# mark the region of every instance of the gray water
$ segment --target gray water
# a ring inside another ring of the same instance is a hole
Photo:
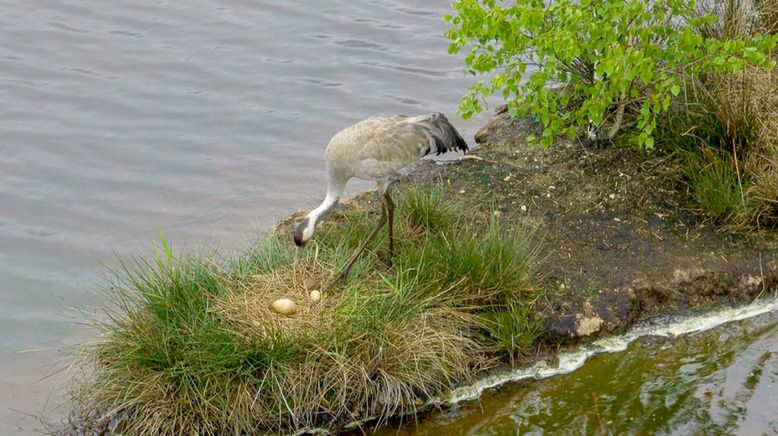
[[[148,254],[160,229],[175,248],[209,245],[227,250],[244,248],[253,235],[294,211],[314,207],[324,194],[323,148],[334,133],[353,122],[376,114],[446,112],[469,139],[486,117],[465,121],[454,116],[458,100],[471,80],[462,73],[462,57],[448,56],[443,16],[450,1],[223,2],[212,0],[168,1],[0,0],[0,435],[43,428],[34,415],[56,422],[63,411],[52,410],[67,376],[50,374],[68,346],[93,339],[95,331],[77,323],[76,309],[90,312],[102,302],[97,290],[108,267],[117,265],[117,255]],[[373,187],[366,183],[353,183],[348,194]]]

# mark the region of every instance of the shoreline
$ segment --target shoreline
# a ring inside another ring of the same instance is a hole
[[[469,221],[489,224],[496,216],[507,231],[528,232],[540,255],[535,286],[544,291],[529,306],[531,322],[540,322],[540,336],[517,355],[502,356],[497,364],[496,356],[477,352],[470,357],[488,359],[469,370],[475,383],[451,384],[446,394],[432,395],[427,405],[412,402],[377,420],[379,424],[405,410],[423,417],[428,408],[446,407],[433,401],[504,374],[554,362],[566,353],[599,340],[615,337],[641,323],[667,316],[684,316],[752,302],[778,293],[778,238],[775,234],[737,235],[723,233],[683,208],[675,166],[665,157],[624,150],[598,149],[566,141],[545,149],[527,147],[524,137],[536,127],[527,120],[511,120],[504,114],[496,114],[476,135],[477,146],[469,158],[450,161],[422,161],[401,184],[428,186],[463,207]],[[327,225],[330,237],[340,238],[349,216],[362,218],[376,212],[374,190],[344,201],[338,218]],[[129,419],[119,407],[109,417],[75,412],[63,434],[79,434],[79,428],[104,434]],[[288,261],[292,230],[308,211],[299,211],[280,221],[270,233],[278,237],[281,266]],[[262,324],[245,324],[250,317],[260,313],[262,322],[277,323],[277,315],[248,311],[240,294],[220,316],[235,315],[233,328]],[[377,297],[365,293],[372,282],[354,284],[364,288],[354,296],[334,295],[327,316],[338,316],[337,307],[346,298],[366,298],[365,305]],[[366,417],[354,415],[332,415],[328,421],[333,431],[343,431]],[[168,270],[174,287],[180,270],[167,250],[169,264],[159,263],[163,273]],[[323,273],[317,257],[312,271],[292,271],[290,290],[300,287],[294,275]],[[102,380],[121,390],[122,371]],[[239,282],[256,299],[252,275],[247,283]],[[225,305],[215,293],[213,301],[206,298],[203,304]],[[254,403],[249,397],[245,418],[249,420]],[[319,431],[293,423],[302,432]],[[191,296],[201,295],[195,280]],[[257,308],[266,307],[261,298],[252,304]],[[411,238],[419,236],[412,227]],[[277,422],[278,430],[288,424]],[[269,258],[260,253],[260,260]]]
[[[492,213],[518,227],[529,227],[539,235],[540,244],[547,254],[541,265],[541,286],[549,292],[537,310],[545,314],[543,339],[552,346],[624,331],[636,322],[667,315],[690,315],[729,306],[746,304],[778,290],[778,234],[766,232],[748,235],[728,233],[682,207],[678,168],[658,169],[667,158],[659,155],[644,155],[631,150],[598,149],[566,141],[555,144],[547,150],[527,146],[524,139],[534,127],[528,120],[510,120],[505,113],[496,113],[475,135],[477,147],[463,159],[439,162],[423,161],[400,183],[441,185],[460,198],[469,198],[476,213]],[[375,199],[374,190],[359,194],[343,203],[343,209],[370,209]],[[284,239],[306,211],[298,211],[276,223],[273,231]],[[571,178],[571,166],[588,161],[591,167]],[[576,198],[572,206],[561,205],[559,191],[565,191],[561,198]],[[656,181],[657,187],[638,188],[644,181]],[[620,186],[618,178],[633,178]],[[637,170],[642,174],[625,174]]]
[[[587,276],[586,271],[565,275],[572,267],[548,265],[556,259],[550,254],[541,268],[542,282],[547,290],[546,300],[537,306],[544,328],[534,356],[525,358],[513,365],[504,364],[480,374],[474,384],[457,387],[452,392],[477,388],[478,394],[462,401],[476,400],[486,390],[514,381],[512,374],[526,372],[555,360],[560,356],[601,341],[620,337],[637,327],[671,317],[692,318],[714,313],[747,309],[751,304],[775,299],[778,289],[778,236],[765,232],[753,235],[728,234],[679,206],[681,193],[677,175],[661,171],[645,171],[644,180],[666,177],[659,190],[672,196],[662,200],[645,192],[638,203],[631,202],[598,209],[598,199],[617,203],[611,194],[591,195],[589,203],[583,201],[565,212],[580,220],[578,228],[589,229],[598,224],[607,230],[596,233],[603,239],[593,245],[586,234],[578,245],[571,242],[565,243],[571,264],[592,268],[596,273]],[[539,178],[554,191],[560,190],[552,176],[555,166],[572,155],[580,162],[588,159],[622,163],[624,167],[617,166],[580,175],[599,177],[598,185],[613,178],[613,174],[623,175],[625,169],[648,168],[662,156],[648,156],[627,150],[588,149],[582,145],[570,143],[554,144],[550,150],[534,149],[521,142],[533,127],[527,120],[511,120],[504,114],[496,114],[475,135],[478,146],[464,159],[443,162],[423,161],[402,183],[446,185],[451,192],[483,199],[483,193],[471,194],[468,183],[475,179],[492,181],[490,196],[494,198],[494,192],[505,190],[496,196],[510,206],[497,208],[501,218],[513,213],[519,226],[529,223],[542,233],[543,245],[549,245],[547,236],[556,230],[547,227],[560,222],[569,223],[573,220],[548,219],[548,215],[561,209],[551,203],[526,202],[538,206],[535,214],[525,212],[507,191],[518,188],[505,186],[523,178],[519,191],[537,198],[548,198],[531,179]],[[581,259],[593,251],[604,251],[618,243],[622,245],[613,251],[627,252],[633,257],[607,256],[611,263],[604,273]],[[343,208],[367,208],[375,200],[372,190],[344,202]],[[300,211],[277,223],[274,231],[282,237],[305,212]],[[636,253],[655,257],[648,262],[655,270],[626,272],[641,258]],[[559,232],[565,237],[577,234],[572,225]],[[631,222],[641,224],[626,231],[618,225]],[[429,407],[447,407],[461,400],[450,402],[442,401]],[[578,217],[592,211],[593,219],[586,223]],[[585,196],[590,190],[583,194],[572,188],[569,196]],[[619,271],[619,277],[606,277],[607,272]],[[671,243],[670,250],[663,250],[663,243]],[[633,209],[637,203],[644,207],[643,211]],[[562,163],[564,176],[571,172]],[[639,245],[639,250],[630,250],[630,245]],[[574,257],[577,248],[585,254]],[[483,389],[476,387],[484,383],[489,386]],[[555,155],[560,148],[568,152]]]

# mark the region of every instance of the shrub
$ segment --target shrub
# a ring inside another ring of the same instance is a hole
[[[686,78],[709,72],[740,71],[747,65],[773,66],[766,54],[776,43],[777,35],[757,33],[747,36],[735,36],[725,40],[705,35],[697,30],[715,23],[715,15],[696,16],[693,0],[626,1],[622,0],[561,0],[548,3],[540,0],[519,0],[505,4],[492,0],[459,0],[454,3],[455,14],[445,17],[452,25],[447,34],[451,41],[449,52],[454,53],[468,46],[470,50],[465,59],[467,71],[473,74],[490,74],[490,78],[474,84],[460,104],[460,111],[465,118],[483,109],[488,95],[500,92],[507,101],[509,111],[513,116],[529,113],[541,121],[544,127],[539,143],[547,147],[558,135],[576,136],[584,130],[605,131],[605,138],[613,138],[621,128],[634,125],[639,133],[633,137],[637,146],[652,147],[658,116],[669,108],[672,98],[683,91]]]

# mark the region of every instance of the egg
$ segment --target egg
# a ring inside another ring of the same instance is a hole
[[[310,298],[313,302],[317,302],[320,301],[321,297],[321,292],[317,290],[314,290],[310,292]]]
[[[289,299],[283,298],[274,301],[271,306],[277,313],[288,316],[296,313],[298,308],[295,302]]]

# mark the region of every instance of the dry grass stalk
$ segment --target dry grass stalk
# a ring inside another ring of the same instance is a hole
[[[268,274],[259,274],[244,278],[226,293],[225,297],[215,301],[214,309],[229,326],[232,333],[248,339],[259,340],[283,336],[297,336],[311,334],[332,323],[332,309],[342,300],[343,294],[324,294],[319,302],[311,301],[309,287],[305,284],[329,275],[315,259],[311,261],[300,261],[288,268],[282,268]],[[298,307],[297,313],[291,317],[277,313],[270,305],[275,301],[282,298],[292,299]]]

